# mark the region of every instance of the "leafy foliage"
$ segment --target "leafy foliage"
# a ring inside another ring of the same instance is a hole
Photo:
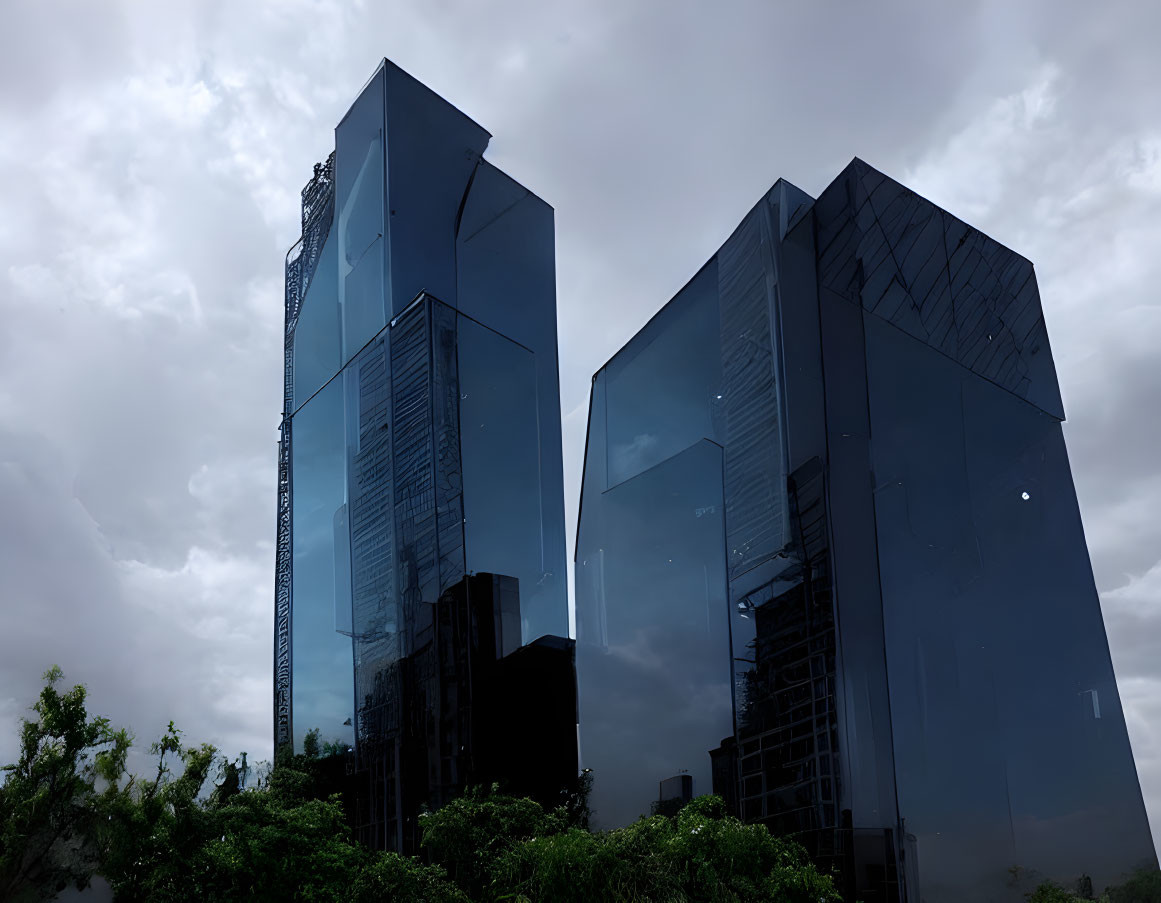
[[[1109,889],[1108,894],[1109,903],[1161,903],[1161,871],[1153,870],[1139,870],[1123,884]]]
[[[595,900],[630,903],[831,903],[840,899],[829,876],[819,873],[799,845],[727,816],[721,799],[707,796],[608,833],[588,831],[590,774],[584,773],[556,809],[480,787],[422,818],[422,847],[431,864],[392,853],[374,853],[354,843],[340,795],[346,749],[342,744],[324,743],[311,731],[300,756],[281,750],[273,770],[251,769],[244,756],[229,761],[208,745],[187,746],[173,723],[150,749],[158,764],[150,778],[138,778],[125,771],[132,738],[103,719],[88,717],[83,686],[59,691],[60,669],[45,673],[46,684],[22,728],[19,761],[4,767],[0,795],[0,899],[20,902],[47,899],[71,884],[82,888],[98,873],[110,883],[117,901],[330,901],[442,903],[565,903]],[[1106,903],[1161,903],[1161,872],[1143,872],[1099,898]],[[1092,898],[1090,881],[1074,893],[1046,883],[1029,896],[1030,903],[1074,903]]]
[[[479,896],[493,877],[492,870],[498,858],[522,842],[532,838],[557,834],[567,827],[567,815],[563,809],[549,812],[533,800],[501,795],[493,789],[476,788],[435,812],[422,814],[422,846],[434,862],[444,867],[455,882],[473,897]]]
[[[240,794],[213,813],[215,836],[205,839],[195,854],[192,872],[198,879],[199,900],[298,899],[316,901],[343,901],[349,899],[349,881],[366,865],[369,855],[352,843],[343,811],[337,800],[309,800],[290,805],[270,793],[255,792]],[[174,901],[193,898],[179,893],[171,896],[151,895],[149,899]]]
[[[448,881],[446,873],[439,867],[422,865],[414,859],[393,853],[380,853],[355,878],[350,899],[355,903],[382,903],[386,901],[413,901],[417,903],[470,903],[469,898],[456,886]]]
[[[574,784],[564,795],[562,803],[564,814],[569,826],[582,828],[588,831],[592,812],[589,801],[593,784],[592,768],[584,768],[576,779]]]
[[[467,899],[439,868],[398,856],[372,853],[353,842],[339,796],[328,793],[342,764],[318,755],[343,751],[319,742],[315,731],[309,754],[281,756],[278,767],[250,790],[243,787],[251,770],[243,753],[238,762],[222,758],[209,744],[187,747],[173,722],[150,750],[158,763],[150,780],[129,775],[125,768],[131,741],[126,732],[113,730],[105,718],[89,718],[82,685],[62,694],[56,687],[63,674],[53,667],[34,710],[37,717],[24,721],[19,762],[4,768],[5,779],[0,788],[0,900],[30,901],[47,899],[70,884],[84,888],[96,873],[108,880],[117,901],[368,901],[415,900],[424,903],[462,903]]]
[[[1161,903],[1161,871],[1153,869],[1143,869],[1136,872],[1122,884],[1109,888],[1096,899],[1096,903]],[[1052,882],[1043,882],[1031,893],[1026,895],[1029,903],[1089,903],[1094,900],[1090,880],[1084,876],[1079,883],[1080,887],[1077,892],[1069,891]]]
[[[1080,903],[1084,898],[1066,890],[1058,885],[1050,882],[1041,883],[1031,894],[1026,895],[1029,903]]]
[[[152,781],[118,775],[101,802],[100,810],[104,817],[98,820],[95,836],[101,852],[101,873],[109,882],[119,900],[173,899],[187,883],[193,853],[213,829],[205,808],[197,800],[215,759],[215,750],[206,744],[188,750],[182,747],[179,730],[170,722],[166,734],[150,748],[157,758],[157,771]],[[182,763],[182,773],[175,778],[171,771],[170,762]]]
[[[797,844],[772,837],[764,826],[746,824],[725,815],[722,799],[713,796],[696,798],[673,817],[660,815],[644,818],[624,828],[596,834],[579,829],[531,838],[509,846],[495,866],[494,898],[518,901],[671,901],[675,903],[748,903],[752,901],[783,901],[787,903],[824,903],[841,900],[830,877],[820,874]]]
[[[86,691],[82,685],[63,693],[56,688],[63,675],[57,666],[44,673],[45,686],[33,708],[36,716],[23,722],[18,762],[2,767],[6,778],[0,788],[0,899],[15,901],[46,899],[70,885],[85,888],[100,858],[94,837],[101,801],[96,783],[101,782],[113,790],[117,777],[122,773],[131,738],[123,731],[113,730],[105,718],[88,718],[85,706]]]

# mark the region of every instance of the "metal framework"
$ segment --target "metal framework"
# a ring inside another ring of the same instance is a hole
[[[334,208],[334,152],[324,162],[315,164],[313,177],[302,190],[302,236],[288,253],[285,268],[284,401],[280,431],[278,462],[276,569],[275,580],[274,681],[274,744],[276,752],[292,741],[291,674],[292,550],[292,475],[291,458],[292,416],[294,409],[293,351],[295,330],[303,299],[315,272],[323,244],[330,230]]]

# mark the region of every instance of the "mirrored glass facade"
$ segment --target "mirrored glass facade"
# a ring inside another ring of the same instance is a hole
[[[377,848],[415,850],[419,807],[437,807],[470,784],[493,782],[551,800],[577,776],[574,652],[568,631],[555,304],[553,209],[481,158],[490,137],[480,126],[385,60],[336,129],[336,150],[303,191],[303,235],[287,261],[285,403],[280,454],[275,640],[275,747],[302,751],[308,732],[317,730],[322,752],[344,762],[359,836]]]
[[[714,791],[741,817],[797,837],[823,865],[835,869],[847,898],[868,901],[1017,901],[1044,879],[1103,887],[1156,860],[1121,709],[1061,430],[1064,415],[1032,266],[1029,262],[856,159],[816,200],[780,180],[704,267],[594,378],[575,555],[580,765],[592,768],[594,823],[607,828]]]

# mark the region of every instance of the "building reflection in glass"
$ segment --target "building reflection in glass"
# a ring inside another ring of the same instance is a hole
[[[420,832],[417,817],[421,809],[435,810],[463,792],[466,787],[499,784],[505,792],[532,797],[554,805],[576,774],[574,651],[572,640],[549,636],[521,645],[519,595],[515,578],[480,574],[465,578],[445,591],[434,605],[426,603],[410,641],[411,652],[372,671],[368,661],[359,661],[359,672],[367,676],[358,716],[358,763],[355,779],[357,836],[375,848],[417,850]]]

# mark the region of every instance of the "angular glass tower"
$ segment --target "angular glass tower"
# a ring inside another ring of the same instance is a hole
[[[386,60],[336,128],[335,151],[303,190],[302,237],[288,255],[286,273],[285,400],[280,442],[275,640],[275,745],[301,751],[311,730],[325,753],[339,753],[354,781],[359,833],[374,847],[412,849],[419,805],[438,805],[467,783],[500,780],[523,792],[552,794],[558,781],[575,778],[575,690],[568,630],[555,298],[553,209],[481,157],[490,137],[483,128]]]
[[[1045,877],[1068,883],[1086,873],[1097,889],[1156,859],[1125,727],[1061,429],[1064,415],[1032,264],[856,159],[816,200],[781,180],[753,209],[710,261],[593,379],[576,554],[577,663],[581,765],[593,769],[594,823],[609,828],[702,793],[719,792],[740,817],[798,837],[823,864],[836,868],[850,900],[1016,901]]]

